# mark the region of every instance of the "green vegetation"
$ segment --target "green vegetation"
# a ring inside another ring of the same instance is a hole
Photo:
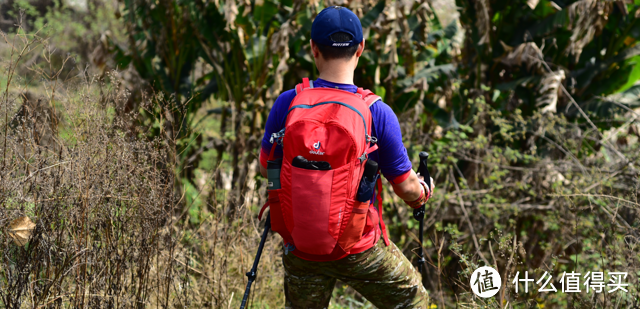
[[[318,75],[308,51],[312,18],[323,8],[342,1],[126,0],[116,3],[89,0],[85,8],[53,0],[5,2],[0,27],[6,33],[0,44],[0,137],[7,141],[0,170],[0,249],[4,260],[0,272],[0,307],[47,305],[53,307],[89,306],[120,296],[112,307],[238,307],[261,230],[256,214],[266,199],[257,161],[264,122],[277,95],[305,78]],[[592,0],[518,1],[456,0],[460,18],[443,18],[446,1],[348,1],[348,6],[361,16],[367,46],[356,71],[356,84],[379,93],[398,115],[409,155],[416,163],[418,151],[427,150],[437,188],[425,221],[425,247],[428,266],[422,278],[437,308],[461,307],[480,308],[632,308],[640,306],[640,221],[638,187],[640,68],[640,2]],[[539,284],[517,294],[511,282],[518,271],[539,279],[546,270],[559,290],[562,272],[627,271],[628,293],[539,293]],[[251,300],[252,308],[283,308],[280,237],[273,235],[268,239]],[[32,156],[21,159],[20,140],[33,139],[33,129],[15,130],[13,118],[25,104],[24,92],[53,106],[48,122],[32,117],[34,123],[58,122],[50,128],[54,144],[36,141],[30,144]],[[384,206],[391,239],[415,262],[418,230],[409,210],[386,185]],[[489,300],[472,296],[468,278],[476,267],[494,264],[508,288]],[[123,252],[128,276],[110,263],[106,272],[95,264],[63,264],[44,248],[63,248],[68,256],[105,261]],[[37,227],[27,248],[14,246],[5,225],[24,214],[30,216]],[[88,185],[102,193],[107,188],[145,202],[103,200],[85,208],[79,195]],[[355,308],[371,306],[352,289],[338,282],[332,304],[333,308]],[[51,168],[47,177],[19,181],[34,170],[88,157],[92,163],[65,169]],[[105,157],[100,143],[126,159],[136,182],[130,182],[118,156]],[[107,230],[122,236],[112,251],[106,250],[102,234]],[[15,279],[20,269],[24,277],[56,288],[42,290]],[[3,20],[16,20],[22,7],[25,27],[18,29]],[[90,182],[82,182],[82,170],[100,167]],[[66,277],[55,277],[44,265],[65,270]],[[22,58],[10,57],[29,44],[35,44]],[[66,192],[55,191],[55,178],[65,182]],[[155,203],[148,194],[158,194],[157,185],[165,191]],[[93,216],[83,217],[83,209],[94,209]],[[117,288],[102,283],[123,280]],[[22,294],[7,291],[21,285]],[[96,223],[89,234],[82,229]],[[62,196],[62,203],[47,202]]]

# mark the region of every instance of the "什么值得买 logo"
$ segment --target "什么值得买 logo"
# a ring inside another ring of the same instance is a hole
[[[573,271],[569,272],[564,271],[559,281],[554,280],[555,276],[547,271],[537,279],[529,276],[529,271],[525,271],[523,276],[520,270],[516,272],[512,281],[516,294],[524,292],[525,294],[529,293],[531,287],[538,288],[537,293],[556,292],[560,291],[563,293],[606,293],[623,292],[628,293],[630,284],[625,281],[628,276],[628,272],[618,271],[601,271],[587,271],[586,274]],[[474,294],[480,297],[485,298],[493,297],[501,290],[502,282],[500,275],[496,269],[488,266],[484,266],[475,270],[472,274],[469,282]],[[560,288],[555,287],[553,282],[561,284]],[[608,272],[609,280],[607,284],[606,278]],[[519,287],[524,285],[524,291]]]
[[[319,150],[321,146],[321,142],[319,141],[318,141],[312,145],[315,150],[312,150],[308,153],[312,154],[319,155],[324,155],[324,152],[319,151]]]

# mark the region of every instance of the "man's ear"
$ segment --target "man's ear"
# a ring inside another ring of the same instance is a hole
[[[364,37],[361,43],[360,42],[358,48],[356,52],[356,56],[359,57],[361,56],[364,50],[365,44],[365,42]]]
[[[320,52],[317,46],[311,38],[310,40],[311,50],[314,58],[319,58],[320,54]]]

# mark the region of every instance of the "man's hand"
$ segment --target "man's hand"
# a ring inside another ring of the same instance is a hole
[[[430,192],[433,192],[434,188],[435,190],[435,185],[434,181],[432,177],[429,177],[430,179],[431,188],[429,188]],[[420,181],[424,181],[424,177],[418,173],[416,175]]]
[[[426,191],[425,194],[427,197],[426,199],[428,200],[433,195],[433,191],[436,187],[436,186],[433,182],[433,178],[431,177],[429,177],[431,187],[428,186],[426,181],[424,181],[424,177],[418,173],[415,175],[417,176],[420,183]]]

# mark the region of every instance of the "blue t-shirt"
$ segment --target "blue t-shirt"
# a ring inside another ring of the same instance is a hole
[[[377,138],[378,149],[370,154],[369,157],[378,163],[382,174],[389,180],[393,182],[401,176],[405,176],[410,171],[412,167],[405,148],[402,142],[402,136],[399,123],[396,115],[388,105],[380,100],[370,107],[372,118],[372,136]],[[269,140],[272,134],[280,131],[285,125],[285,117],[291,102],[296,95],[295,88],[282,93],[276,100],[270,112],[266,125],[265,133],[262,140],[261,163],[264,166],[272,145]],[[314,87],[335,88],[355,93],[358,90],[356,85],[334,83],[320,79],[318,79],[313,82]],[[278,158],[283,156],[281,146],[277,145],[274,151],[274,157]],[[400,179],[396,182],[402,182],[405,179]]]

